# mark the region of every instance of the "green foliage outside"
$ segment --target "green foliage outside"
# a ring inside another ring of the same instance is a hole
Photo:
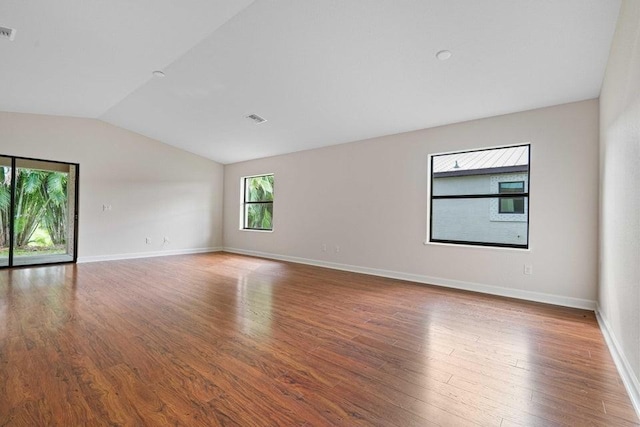
[[[64,173],[21,168],[16,170],[15,209],[14,235],[16,254],[42,249],[47,250],[50,254],[52,249],[56,252],[64,252],[61,248],[66,244],[68,203],[67,196],[68,174]],[[7,252],[10,244],[9,239],[10,212],[11,170],[7,167],[0,167],[0,253]]]
[[[245,189],[245,228],[260,229],[264,229],[268,230],[272,229],[274,190],[274,175],[267,175],[248,178],[245,181],[246,188]],[[255,203],[257,202],[271,202],[269,203]]]

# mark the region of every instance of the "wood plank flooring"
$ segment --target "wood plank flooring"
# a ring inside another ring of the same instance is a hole
[[[289,263],[218,253],[0,271],[0,426],[154,426],[281,425],[285,426],[362,425],[397,426],[635,426],[639,424],[592,312],[531,303]]]

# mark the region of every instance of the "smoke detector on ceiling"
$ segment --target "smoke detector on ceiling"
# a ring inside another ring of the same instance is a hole
[[[436,53],[436,58],[441,61],[445,61],[449,59],[452,55],[452,53],[448,50],[442,50]]]
[[[4,39],[8,39],[9,41],[13,41],[15,37],[16,31],[16,29],[14,29],[6,27],[1,27],[0,25],[0,38]]]
[[[251,114],[244,117],[254,121],[256,124],[260,124],[266,122],[267,120],[260,116],[256,114]]]

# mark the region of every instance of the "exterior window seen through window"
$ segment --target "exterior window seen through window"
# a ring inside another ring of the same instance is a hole
[[[499,202],[499,213],[516,214],[524,214],[524,197],[518,197],[516,198],[501,198]],[[520,193],[524,193],[524,181],[517,181],[515,182],[499,182],[499,194]]]

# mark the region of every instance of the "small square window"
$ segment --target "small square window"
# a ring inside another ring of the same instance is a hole
[[[524,197],[510,198],[501,197],[499,201],[499,214],[525,214],[525,204]],[[499,194],[520,193],[524,193],[524,187],[525,189],[524,181],[518,181],[514,182],[499,182]]]

